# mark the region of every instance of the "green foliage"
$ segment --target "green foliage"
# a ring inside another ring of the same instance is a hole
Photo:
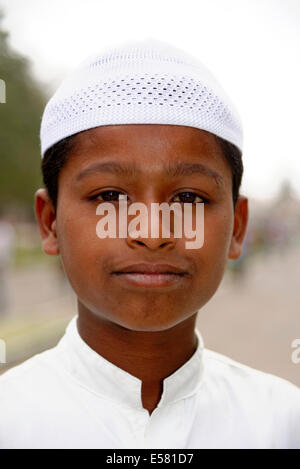
[[[33,214],[34,194],[35,190],[42,185],[40,166],[41,161],[40,152],[39,132],[41,119],[46,100],[40,85],[35,81],[30,72],[30,63],[28,59],[23,57],[11,49],[8,42],[8,34],[1,29],[1,11],[0,14],[0,78],[6,82],[6,103],[0,103],[0,207],[15,206],[28,210],[29,214]]]

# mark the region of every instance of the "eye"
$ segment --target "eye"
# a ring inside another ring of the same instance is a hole
[[[178,197],[182,199],[183,200],[179,200],[179,202],[188,203],[199,203],[203,202],[206,203],[207,201],[207,199],[201,196],[196,193],[186,191],[188,192],[182,192],[176,195],[175,198]],[[199,200],[194,200],[197,199]]]
[[[121,192],[113,190],[106,190],[91,197],[90,200],[96,200],[109,201],[113,201],[126,200],[126,194],[122,194]],[[120,195],[120,199],[119,197]]]

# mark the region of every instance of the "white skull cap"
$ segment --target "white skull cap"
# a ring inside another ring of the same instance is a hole
[[[242,129],[241,120],[232,102],[218,82],[205,66],[195,58],[170,44],[150,38],[143,41],[126,43],[119,47],[115,47],[87,58],[64,80],[46,105],[42,118],[40,135],[42,157],[51,146],[63,139],[76,133],[100,126],[127,124],[163,124],[189,126],[208,131],[234,144],[242,151]]]

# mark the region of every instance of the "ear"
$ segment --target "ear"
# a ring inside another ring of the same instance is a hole
[[[248,219],[248,199],[243,196],[239,196],[236,203],[235,209],[234,222],[234,227],[230,247],[228,257],[230,259],[235,259],[239,258],[242,252],[242,246],[246,231]]]
[[[46,189],[38,189],[35,195],[35,212],[42,240],[42,247],[45,253],[49,255],[59,255],[59,249],[56,228],[56,216],[53,204]]]

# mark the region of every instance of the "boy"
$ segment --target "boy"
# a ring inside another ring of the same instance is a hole
[[[201,335],[195,328],[197,313],[215,293],[224,274],[227,258],[235,259],[240,256],[248,218],[247,199],[239,194],[243,168],[241,159],[242,133],[238,115],[226,94],[206,69],[194,59],[172,47],[155,41],[128,45],[88,59],[66,79],[48,103],[43,116],[41,134],[44,180],[46,188],[37,191],[35,208],[44,250],[49,255],[60,255],[69,281],[78,298],[78,315],[73,318],[57,346],[34,357],[0,377],[0,448],[300,448],[300,390],[288,381],[243,365],[204,347]],[[176,238],[174,214],[170,236],[132,235],[103,237],[97,228],[101,206],[113,207],[112,214],[120,215],[122,197],[130,205],[138,203],[150,210],[155,203],[177,203],[181,207],[192,206],[192,222],[196,222],[195,206],[204,206],[204,244],[198,249],[187,249],[185,234]]]

